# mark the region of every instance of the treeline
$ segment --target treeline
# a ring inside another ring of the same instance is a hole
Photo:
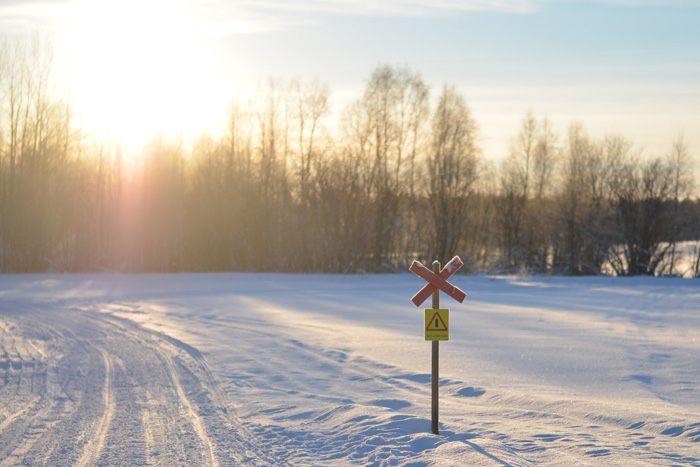
[[[573,124],[566,135],[556,135],[550,122],[528,113],[513,140],[510,156],[498,166],[487,162],[479,145],[478,125],[463,95],[454,86],[442,86],[435,102],[419,74],[407,68],[379,66],[369,75],[363,94],[343,112],[335,128],[330,128],[329,86],[317,81],[267,81],[252,101],[231,103],[227,127],[220,138],[204,134],[193,142],[156,135],[146,144],[135,168],[124,161],[118,141],[97,138],[76,127],[67,93],[56,89],[50,58],[39,41],[6,43],[0,54],[1,117],[0,122],[0,268],[1,272],[82,271],[164,272],[187,271],[380,272],[404,271],[413,259],[444,262],[459,253],[468,272],[631,275],[700,274],[700,200],[691,198],[692,162],[683,136],[678,137],[665,155],[645,159],[635,153],[631,143],[618,136],[591,139],[580,124]]]

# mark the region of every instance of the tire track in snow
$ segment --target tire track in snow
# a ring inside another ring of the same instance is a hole
[[[198,416],[200,424],[205,430],[211,446],[214,460],[225,465],[261,466],[280,465],[279,460],[262,451],[257,437],[229,408],[228,397],[222,385],[215,377],[198,349],[178,339],[158,331],[145,329],[135,322],[128,318],[129,314],[122,311],[133,309],[128,305],[118,305],[119,313],[106,313],[103,318],[120,329],[119,333],[140,340],[145,347],[151,348],[164,368],[168,378],[175,378],[179,383],[183,393],[190,393],[203,390],[215,409],[216,416],[218,423],[214,424],[209,420],[212,415],[211,409],[206,417]],[[160,419],[160,415],[149,411],[145,416],[145,423],[158,427],[158,421],[154,422],[152,418]],[[190,388],[193,379],[203,387],[197,388]],[[183,365],[183,361],[193,360],[192,364]],[[149,437],[158,434],[149,430]],[[200,407],[196,413],[207,412]],[[188,381],[187,386],[182,381]]]
[[[0,466],[16,465],[21,462],[25,455],[34,445],[45,431],[48,416],[57,404],[55,400],[46,402],[41,395],[27,394],[27,378],[23,377],[27,370],[34,370],[34,365],[25,365],[22,339],[17,336],[19,330],[13,321],[0,321],[0,369],[3,373],[3,380],[0,386],[0,397],[2,401],[4,419],[0,425]],[[21,437],[15,434],[22,433]]]
[[[181,362],[175,350],[166,345],[173,343],[163,335],[164,343],[160,338],[162,337],[150,333],[130,322],[112,318],[108,315],[103,315],[104,321],[115,327],[121,335],[125,335],[139,342],[141,346],[152,351],[158,362],[166,366],[163,376],[171,384],[180,406],[184,409],[187,422],[181,420],[177,423],[189,425],[194,431],[203,448],[205,458],[208,465],[218,467],[219,463],[215,451],[215,447],[209,436],[204,422],[190,400],[179,375],[180,371],[174,360]],[[166,421],[159,413],[151,409],[159,404],[158,399],[148,392],[146,405],[151,407],[143,413],[144,435],[148,452],[157,453],[163,450],[158,448],[159,444],[156,440],[160,441],[161,445],[170,441],[162,428],[168,423],[172,423],[171,419]],[[184,458],[187,454],[184,451],[180,453]],[[161,399],[165,396],[161,395]]]
[[[254,438],[228,409],[229,403],[203,358],[196,349],[160,333],[143,329],[135,323],[107,314],[71,309],[30,308],[16,312],[0,309],[0,321],[5,323],[0,329],[0,465],[224,465],[274,465],[259,454]]]
[[[46,431],[46,421],[47,415],[56,404],[52,404],[42,409],[41,409],[24,423],[25,434],[18,444],[0,464],[0,466],[4,466],[21,465],[26,455]]]
[[[9,426],[17,420],[21,419],[23,417],[42,399],[38,396],[33,398],[28,402],[22,406],[20,410],[13,413],[8,413],[3,409],[1,414],[4,418],[3,422],[0,425],[0,434]]]
[[[105,438],[110,427],[115,410],[114,399],[112,393],[112,364],[110,358],[105,350],[101,347],[97,347],[104,361],[105,375],[103,391],[104,411],[97,424],[94,434],[88,442],[85,448],[82,456],[77,465],[83,467],[91,463],[98,457],[104,446]]]
[[[188,415],[193,427],[199,438],[206,448],[205,453],[209,464],[214,467],[218,467],[219,464],[214,453],[214,448],[201,419],[189,400],[177,375],[178,373],[172,358],[166,357],[166,361],[170,369],[169,374],[176,390],[181,404],[185,407]]]

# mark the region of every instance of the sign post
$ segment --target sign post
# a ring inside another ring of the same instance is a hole
[[[432,265],[432,271],[417,261],[413,262],[409,270],[429,282],[411,299],[418,307],[432,294],[432,309],[425,309],[425,340],[432,340],[431,404],[431,427],[434,434],[439,435],[439,340],[449,340],[449,310],[440,308],[440,290],[461,303],[466,299],[466,293],[447,281],[463,264],[459,257],[457,255],[441,269],[439,261],[434,261]]]
[[[439,350],[439,340],[432,340],[432,350],[431,399],[431,426],[433,434],[439,434]],[[440,308],[439,300],[440,290],[436,289],[432,297],[432,307],[436,310]],[[437,260],[433,262],[433,273],[438,274],[440,270],[440,264]]]

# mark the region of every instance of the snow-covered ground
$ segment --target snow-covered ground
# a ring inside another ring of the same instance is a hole
[[[430,344],[423,339],[423,312],[409,301],[425,282],[410,274],[376,276],[244,274],[110,275],[0,275],[0,465],[441,465],[527,466],[532,465],[700,465],[700,280],[661,278],[497,278],[458,276],[450,280],[469,294],[463,305],[443,296],[440,305],[450,308],[451,341],[441,343],[440,436],[430,434]]]

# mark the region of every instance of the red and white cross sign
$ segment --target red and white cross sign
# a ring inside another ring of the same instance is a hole
[[[466,293],[446,280],[464,265],[458,256],[456,256],[446,264],[442,269],[438,275],[417,261],[413,262],[409,270],[429,282],[419,292],[415,294],[412,300],[416,306],[419,306],[438,289],[442,291],[459,302],[462,303],[466,297]]]

